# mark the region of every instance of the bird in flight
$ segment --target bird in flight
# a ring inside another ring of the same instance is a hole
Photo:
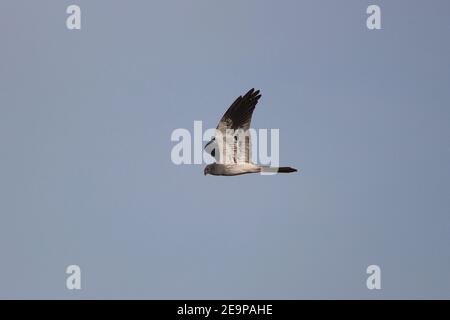
[[[252,115],[258,101],[261,96],[260,91],[253,88],[247,92],[244,96],[239,96],[230,106],[221,119],[216,129],[216,134],[205,146],[205,150],[215,158],[216,162],[206,166],[204,170],[204,175],[234,176],[251,173],[271,172],[288,173],[295,172],[298,170],[290,167],[276,167],[260,166],[251,162],[251,137],[249,132]]]

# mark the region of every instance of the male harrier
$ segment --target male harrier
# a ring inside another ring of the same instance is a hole
[[[204,170],[204,175],[210,174],[213,175],[232,176],[250,173],[271,172],[276,173],[276,172],[285,173],[296,172],[296,169],[289,167],[271,167],[255,165],[251,161],[251,141],[249,131],[252,115],[259,98],[261,97],[259,90],[250,89],[243,97],[239,96],[233,103],[225,113],[221,119],[216,129],[216,135],[206,145],[204,149],[216,158],[216,163],[207,165]]]

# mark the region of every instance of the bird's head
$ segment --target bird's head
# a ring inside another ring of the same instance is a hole
[[[211,174],[211,173],[213,169],[211,164],[207,165],[204,169],[204,175],[206,176],[207,174]]]

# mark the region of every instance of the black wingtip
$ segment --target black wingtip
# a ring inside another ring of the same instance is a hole
[[[254,90],[254,88],[253,88],[249,90],[248,90],[246,94],[243,96],[251,96],[253,94]]]
[[[297,172],[298,170],[294,168],[290,167],[279,167],[278,170],[279,173],[288,173]]]
[[[251,88],[251,89],[247,91],[246,95],[249,94],[259,94],[260,90],[258,88],[258,90],[254,88]]]
[[[255,99],[257,100],[261,97],[260,90],[255,90],[255,88],[251,88],[244,96],[245,97],[247,97],[251,99]]]

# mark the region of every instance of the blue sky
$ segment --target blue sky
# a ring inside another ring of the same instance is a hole
[[[450,165],[450,59],[448,1],[258,1],[254,0],[236,1],[7,1],[0,2],[0,298],[287,298],[449,298],[450,286]],[[269,176],[249,175],[231,178],[203,176],[203,165],[175,166],[170,159],[172,130],[193,127],[194,120],[202,120],[205,127],[213,127],[234,99],[254,86],[263,93],[251,123],[256,128],[280,128],[280,163],[303,169],[300,174]],[[82,268],[82,291],[67,291],[65,268],[72,263]],[[366,287],[366,266],[377,263],[382,269],[382,291],[369,291]],[[82,8],[82,30],[70,31],[65,27],[67,5],[75,3]],[[366,28],[367,5],[379,4],[382,11],[382,30],[371,31]]]

